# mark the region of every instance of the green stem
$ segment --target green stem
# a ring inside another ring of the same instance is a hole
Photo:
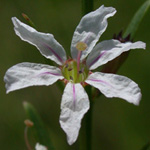
[[[85,116],[83,120],[82,125],[80,136],[79,138],[80,142],[80,150],[91,150],[92,148],[92,143],[91,145],[92,139],[92,109],[93,105],[92,94],[91,86],[87,86],[86,89],[87,92],[89,97],[90,103],[90,108]],[[85,15],[90,12],[94,10],[93,9],[94,4],[93,0],[82,0],[82,15]]]
[[[93,0],[82,0],[82,15],[84,15],[94,10],[93,9],[94,4]]]
[[[82,122],[82,125],[80,134],[79,138],[80,142],[80,150],[91,150],[92,148],[92,118],[93,102],[92,95],[91,86],[87,86],[86,89],[86,93],[87,91],[90,101],[90,108],[84,118]]]
[[[85,120],[86,118],[86,131],[87,145],[87,150],[91,150],[92,148],[92,117],[93,105],[92,92],[91,87],[91,86],[87,88],[89,89],[87,89],[90,101],[90,108],[87,114]]]

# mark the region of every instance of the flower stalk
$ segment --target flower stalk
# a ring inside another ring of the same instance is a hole
[[[84,124],[81,130],[84,130],[83,132],[81,131],[81,134],[84,134],[79,137],[81,137],[80,140],[81,144],[80,142],[80,150],[91,150],[92,148],[92,116],[93,104],[92,93],[91,86],[88,86],[86,89],[87,92],[90,100],[90,108],[87,113],[85,117],[85,121],[84,119],[82,124]],[[93,11],[93,7],[94,5],[93,0],[82,0],[82,15],[85,15],[90,12]],[[86,129],[83,129],[84,128]]]
[[[28,128],[33,126],[33,122],[29,120],[25,120],[24,122],[26,126],[24,132],[24,137],[26,145],[28,150],[32,150],[32,148],[29,142],[28,137]]]
[[[27,126],[25,127],[24,136],[26,145],[28,149],[28,150],[32,150],[32,149],[29,143],[28,138],[27,131],[28,133],[28,127]]]

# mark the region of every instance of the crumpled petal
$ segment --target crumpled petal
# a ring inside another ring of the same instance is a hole
[[[8,69],[4,77],[4,80],[6,84],[6,88],[7,92],[8,93],[12,91],[20,89],[31,86],[40,85],[45,85],[47,86],[52,84],[56,82],[57,80],[65,78],[61,75],[61,72],[59,68],[47,65],[31,63],[25,62],[27,63],[21,63],[14,66]]]
[[[108,18],[114,15],[116,12],[115,8],[111,7],[105,7],[102,5],[101,7],[94,11],[90,13],[89,13],[82,18],[74,33],[71,46],[71,53],[73,58],[76,59],[77,59],[78,52],[76,48],[77,43],[79,42],[83,42],[87,44],[87,49],[83,51],[82,50],[81,60],[82,60],[89,54],[104,31],[106,30],[107,26],[107,18]]]
[[[88,96],[86,92],[80,83],[76,84],[68,83],[65,88],[64,93],[62,97],[61,108],[60,123],[62,128],[65,132],[67,135],[67,140],[70,145],[74,143],[76,140],[78,136],[80,127],[81,127],[81,120],[86,112],[88,111],[89,107],[89,100]]]
[[[25,24],[20,21],[15,17],[12,17],[12,20],[14,25],[14,29],[16,33],[22,40],[27,42],[37,47],[41,54],[47,58],[52,60],[56,62],[57,64],[62,65],[66,60],[66,53],[63,47],[55,40],[53,35],[51,34],[46,33],[42,33],[37,31],[33,28]]]
[[[99,42],[101,43],[97,44],[89,55],[87,59],[87,61],[86,63],[90,70],[96,69],[98,67],[102,65],[107,63],[107,62],[112,60],[117,57],[124,52],[129,50],[132,49],[145,49],[146,45],[145,43],[140,41],[133,43],[130,42],[122,43],[120,41],[116,40],[106,40],[108,41]]]
[[[127,101],[136,105],[138,105],[141,98],[141,91],[137,84],[135,82],[128,78],[123,76],[113,74],[109,74],[97,72],[93,73],[92,73],[85,82],[97,88],[107,97],[116,97],[124,99]]]
[[[46,147],[38,143],[37,143],[35,147],[35,150],[48,150]]]

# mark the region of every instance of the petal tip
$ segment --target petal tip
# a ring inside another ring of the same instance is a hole
[[[146,43],[143,42],[143,49],[146,49]]]
[[[137,48],[142,49],[146,49],[146,43],[141,41],[136,42],[137,44]]]
[[[18,20],[16,17],[12,17],[11,19],[15,27],[16,26],[18,26],[16,24]]]
[[[9,94],[11,92],[8,90],[6,90],[6,94]]]
[[[142,94],[140,93],[137,100],[134,102],[134,105],[139,106],[142,96]]]

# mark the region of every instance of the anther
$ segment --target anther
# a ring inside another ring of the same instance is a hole
[[[68,68],[68,64],[66,64],[65,67]]]
[[[27,127],[31,127],[35,124],[33,122],[27,119],[27,120],[24,121],[24,122]]]
[[[73,78],[74,77],[70,76],[70,79],[73,80]]]
[[[79,74],[80,74],[84,72],[84,68],[81,68],[80,72],[79,70]]]
[[[83,42],[78,42],[76,46],[77,50],[82,51],[86,50],[87,46],[87,44]]]
[[[73,68],[69,68],[68,71],[74,70],[73,69]]]
[[[83,73],[81,69],[79,72],[79,74]]]

